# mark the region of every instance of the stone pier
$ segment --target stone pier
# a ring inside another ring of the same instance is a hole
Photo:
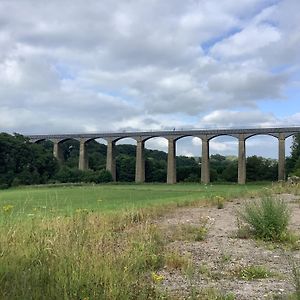
[[[167,183],[170,184],[175,184],[177,179],[176,178],[176,139],[172,137],[171,137],[169,138],[168,139],[168,153],[167,172]]]
[[[107,155],[106,166],[106,170],[110,172],[112,176],[113,181],[116,181],[116,170],[115,145],[115,140],[111,139],[106,139],[107,143]]]
[[[145,142],[141,139],[137,139],[136,156],[136,163],[135,182],[137,183],[141,183],[145,182],[145,158],[144,154]]]
[[[245,138],[244,134],[239,134],[238,141],[238,184],[245,184],[246,182],[246,155],[245,142]]]
[[[88,168],[88,160],[87,149],[87,144],[85,139],[80,139],[80,143],[79,158],[79,170],[87,170]]]
[[[280,181],[284,181],[285,179],[285,135],[284,133],[280,133],[278,139],[279,144],[278,159],[278,180]]]
[[[202,144],[202,149],[201,168],[201,182],[205,184],[208,184],[210,181],[210,177],[209,158],[209,141],[207,137],[208,136],[203,136],[202,138],[201,136]]]
[[[64,161],[64,155],[62,150],[62,146],[61,145],[60,140],[51,140],[53,143],[53,155],[57,160],[60,163],[58,164],[62,164]]]

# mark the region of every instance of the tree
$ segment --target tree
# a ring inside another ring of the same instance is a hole
[[[293,140],[291,148],[291,156],[286,159],[286,171],[287,175],[291,174],[295,175],[300,176],[300,134],[298,134],[293,136]]]
[[[0,133],[0,185],[2,187],[20,184],[34,184],[47,182],[55,173],[58,167],[56,159],[53,156],[52,151],[38,144],[32,144],[24,137],[18,134],[11,135],[4,133]]]

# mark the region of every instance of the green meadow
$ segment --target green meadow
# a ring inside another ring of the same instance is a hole
[[[174,185],[158,184],[145,184],[141,185],[127,184],[109,184],[105,185],[62,186],[29,187],[17,188],[0,191],[0,210],[4,213],[10,214],[10,218],[23,218],[35,216],[47,217],[56,216],[69,216],[81,209],[90,212],[106,213],[122,211],[161,205],[165,206],[175,204],[182,205],[201,200],[208,200],[218,195],[227,198],[239,197],[248,193],[256,192],[266,187],[266,184],[234,185],[224,185],[178,184]]]
[[[52,299],[118,300],[147,299],[174,299],[160,288],[161,280],[160,272],[170,256],[167,250],[168,239],[163,230],[152,221],[169,209],[179,206],[196,205],[202,201],[214,201],[221,198],[225,200],[237,197],[253,196],[271,185],[259,184],[241,186],[237,185],[218,185],[180,184],[173,185],[159,184],[128,185],[118,184],[103,185],[25,187],[0,191],[0,299]],[[200,299],[230,299],[215,295]]]

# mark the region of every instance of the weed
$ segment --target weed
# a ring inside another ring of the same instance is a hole
[[[288,223],[290,218],[290,211],[289,211],[286,203],[282,200],[270,197],[265,197],[258,201],[248,202],[245,206],[243,210],[239,212],[239,216],[250,228],[255,237],[265,240],[280,241],[287,230]]]
[[[250,281],[251,280],[267,278],[272,276],[274,275],[263,266],[250,265],[239,269],[235,272],[237,276],[238,277],[244,280]]]
[[[232,255],[228,253],[222,253],[220,260],[221,263],[226,263],[230,262]]]
[[[179,253],[180,252],[173,251],[168,253],[165,256],[165,263],[166,267],[171,269],[186,270],[188,267],[190,263],[190,259],[188,256],[184,256]]]
[[[284,245],[284,249],[285,248],[289,250],[295,251],[296,250],[300,250],[300,236],[292,232],[285,232],[281,237],[281,241]]]
[[[201,225],[183,224],[176,226],[172,234],[171,239],[171,240],[175,240],[196,241],[202,241],[206,238],[208,233],[207,224],[207,220],[206,221],[205,219]]]
[[[215,196],[215,199],[217,203],[217,207],[218,209],[222,209],[224,208],[224,204],[225,198],[221,196]]]
[[[211,276],[211,272],[208,266],[203,264],[204,265],[200,265],[198,269],[199,273],[205,276],[205,277],[209,277]]]

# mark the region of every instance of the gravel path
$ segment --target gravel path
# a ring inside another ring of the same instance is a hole
[[[230,293],[234,294],[236,299],[242,300],[257,299],[272,299],[274,295],[287,294],[294,291],[291,269],[291,257],[300,262],[300,250],[285,250],[275,245],[259,242],[249,239],[240,239],[236,238],[237,223],[236,212],[243,205],[244,199],[226,203],[223,209],[209,206],[201,207],[180,208],[157,221],[160,227],[170,236],[177,230],[178,226],[200,226],[205,222],[208,230],[206,238],[202,241],[181,241],[176,239],[168,244],[169,251],[178,253],[183,257],[187,257],[191,264],[190,271],[166,267],[159,273],[165,277],[160,286],[179,299],[188,299],[188,295],[192,289],[202,290],[215,289],[225,294]],[[300,204],[299,197],[287,194],[280,195],[288,204],[292,213],[290,228],[293,232],[300,233]],[[246,266],[262,266],[273,274],[266,278],[253,280],[244,280],[238,275]]]

